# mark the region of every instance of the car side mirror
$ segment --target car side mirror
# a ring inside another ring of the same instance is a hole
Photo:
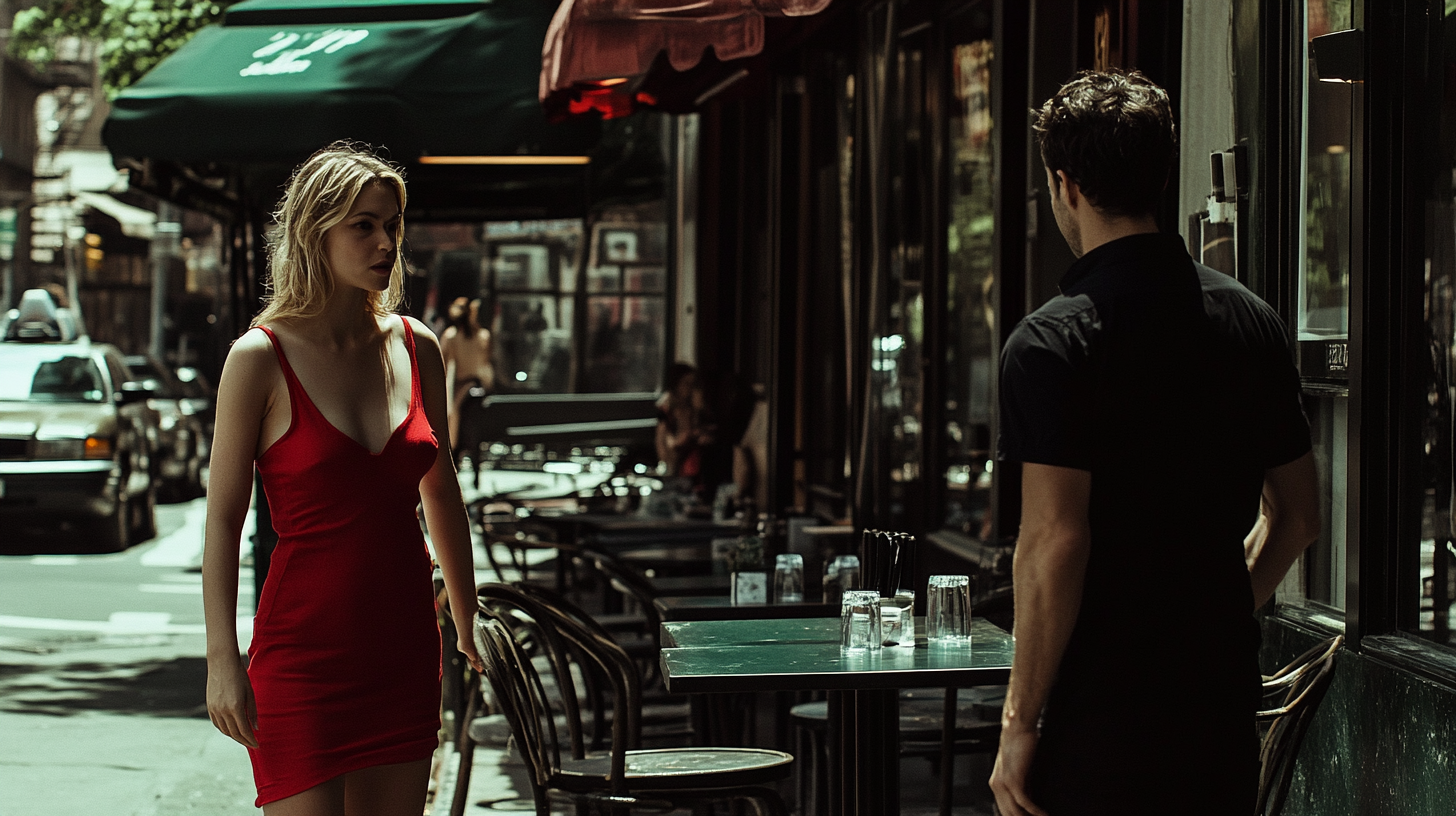
[[[155,392],[144,383],[140,382],[124,382],[115,396],[116,402],[123,405],[132,404],[145,401],[155,396]]]

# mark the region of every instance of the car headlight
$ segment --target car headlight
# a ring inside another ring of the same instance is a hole
[[[89,436],[82,438],[39,439],[35,441],[34,458],[38,460],[111,459],[113,450],[112,440],[106,437]]]

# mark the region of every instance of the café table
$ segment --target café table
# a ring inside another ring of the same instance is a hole
[[[799,602],[734,605],[725,594],[707,595],[665,595],[654,599],[654,605],[662,621],[716,621],[773,618],[820,618],[829,616],[838,611],[838,604],[815,602]]]
[[[899,813],[899,689],[945,687],[955,688],[1004,683],[1008,681],[1013,650],[1011,635],[983,619],[973,619],[969,645],[952,647],[928,646],[923,636],[917,633],[916,646],[884,649],[872,652],[845,652],[840,649],[839,617],[797,619],[701,620],[666,622],[660,661],[666,686],[671,693],[826,690],[829,697],[830,813],[852,816],[894,816]],[[917,632],[923,632],[923,619],[917,619]]]

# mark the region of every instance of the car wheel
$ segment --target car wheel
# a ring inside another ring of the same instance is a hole
[[[131,518],[130,502],[120,498],[114,504],[112,513],[97,520],[96,529],[97,550],[104,552],[122,552],[130,546]]]
[[[145,541],[155,537],[157,531],[156,520],[157,488],[153,482],[142,495],[134,498],[128,503],[134,515],[130,532],[132,541],[139,542]]]

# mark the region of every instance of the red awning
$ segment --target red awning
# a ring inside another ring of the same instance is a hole
[[[665,53],[670,67],[683,72],[697,65],[710,46],[719,61],[755,56],[764,49],[764,16],[800,17],[815,14],[827,7],[831,0],[562,0],[550,25],[544,45],[539,94],[541,101],[559,110],[564,100],[567,114],[597,110],[606,118],[629,114],[636,103],[653,103],[627,91],[632,79],[645,75],[659,55]]]

